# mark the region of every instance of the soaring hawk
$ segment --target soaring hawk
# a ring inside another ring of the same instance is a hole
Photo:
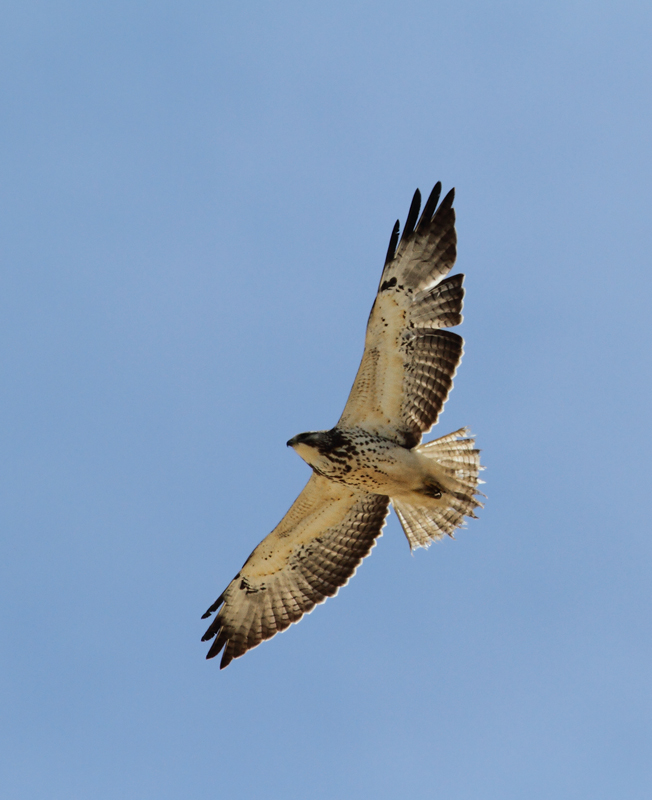
[[[312,477],[278,526],[255,548],[240,571],[202,618],[218,612],[202,639],[214,639],[206,658],[213,658],[224,648],[220,668],[301,618],[346,583],[380,536],[391,503],[394,507],[411,548],[425,547],[445,534],[451,535],[481,504],[476,498],[480,467],[479,452],[466,428],[421,445],[422,435],[433,427],[452,387],[452,381],[463,352],[463,338],[445,329],[462,323],[463,274],[447,277],[456,259],[454,189],[438,205],[442,184],[436,183],[419,219],[420,191],[415,192],[400,241],[398,220],[393,229],[379,287],[369,318],[362,360],[344,411],[334,429],[299,434],[287,442],[312,467]]]

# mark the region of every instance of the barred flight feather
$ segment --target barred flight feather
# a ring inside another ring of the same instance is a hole
[[[436,210],[441,185],[433,190],[416,228],[412,221],[418,214],[419,193],[415,193],[406,227],[393,257],[388,259],[382,275],[379,291],[369,319],[364,354],[348,400],[338,425],[344,427],[361,426],[410,448],[417,445],[422,437],[436,422],[451,389],[454,375],[462,357],[463,342],[460,336],[440,329],[457,325],[462,321],[463,274],[446,278],[456,259],[455,213],[452,207],[454,192],[449,192]]]
[[[221,597],[223,606],[203,637],[204,642],[216,637],[208,653],[208,658],[214,657],[224,648],[220,667],[226,667],[231,661],[287,627],[339,590],[349,580],[380,534],[387,514],[389,499],[384,496],[352,491],[314,474],[296,502],[303,508],[303,516],[295,522],[296,528],[321,505],[333,499],[334,491],[346,511],[337,523],[325,529],[310,525],[314,530],[302,532],[303,538],[290,548],[284,563],[276,567],[270,566],[266,574],[261,574],[261,562],[255,550]],[[275,534],[288,534],[283,528]],[[212,612],[219,607],[213,604]]]

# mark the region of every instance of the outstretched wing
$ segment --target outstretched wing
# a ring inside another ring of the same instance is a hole
[[[463,340],[459,335],[440,329],[457,325],[462,321],[463,274],[446,278],[456,259],[455,215],[452,205],[455,190],[450,190],[437,209],[441,186],[439,182],[434,188],[417,223],[421,199],[419,189],[415,193],[399,244],[399,221],[394,227],[378,292],[368,323],[363,358],[338,427],[362,427],[411,448],[419,443],[422,435],[434,425],[452,387],[452,381],[463,352]]]
[[[216,637],[206,657],[213,658],[224,648],[220,668],[224,668],[235,658],[286,628],[328,597],[335,595],[354,573],[363,558],[369,553],[381,531],[388,511],[389,497],[364,493],[314,474],[279,525],[257,546],[225,591],[202,617],[207,617],[221,609],[203,637],[203,642]]]

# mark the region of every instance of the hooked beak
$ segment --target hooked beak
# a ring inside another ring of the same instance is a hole
[[[287,441],[286,446],[289,447],[293,447],[297,444],[298,438],[298,436],[296,436]]]

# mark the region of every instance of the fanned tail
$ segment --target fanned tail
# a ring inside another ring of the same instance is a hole
[[[483,468],[480,463],[479,450],[475,448],[475,442],[466,427],[435,440],[415,447],[414,451],[433,461],[433,478],[442,491],[440,496],[429,496],[418,493],[391,499],[411,548],[426,547],[446,534],[452,537],[455,530],[463,524],[465,516],[475,518],[474,509],[483,505],[476,497],[478,484],[483,482],[479,479],[479,471]]]

